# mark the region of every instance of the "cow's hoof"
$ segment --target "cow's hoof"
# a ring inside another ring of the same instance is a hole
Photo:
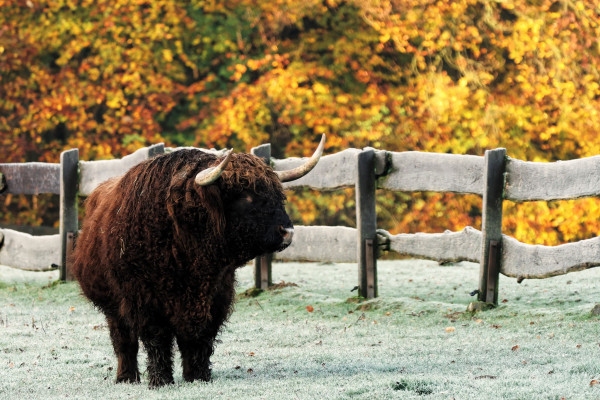
[[[156,389],[166,385],[173,384],[174,382],[173,378],[171,377],[163,377],[159,376],[157,377],[150,377],[148,385],[150,389]]]
[[[206,369],[204,370],[196,371],[195,373],[191,374],[184,374],[183,378],[187,382],[193,382],[198,380],[201,381],[206,382],[210,382],[211,380],[211,371],[210,369]]]
[[[136,372],[132,373],[123,373],[117,376],[116,381],[116,383],[140,383],[140,376],[139,372]]]

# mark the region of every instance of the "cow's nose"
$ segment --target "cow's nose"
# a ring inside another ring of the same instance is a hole
[[[292,228],[287,228],[283,226],[279,226],[279,232],[282,236],[283,238],[283,244],[289,245],[292,241],[292,238],[294,233],[294,229]]]

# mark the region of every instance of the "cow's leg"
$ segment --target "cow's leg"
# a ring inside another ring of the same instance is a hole
[[[177,335],[177,342],[182,358],[183,376],[184,380],[191,382],[195,380],[201,380],[207,382],[211,380],[211,368],[210,358],[213,353],[215,339],[221,327],[229,316],[235,292],[234,287],[233,269],[223,279],[224,284],[220,289],[218,293],[214,296],[211,307],[211,320],[204,327],[196,337],[191,338],[181,335]]]
[[[170,329],[164,327],[164,325],[154,325],[145,327],[142,331],[141,338],[148,355],[147,370],[149,378],[149,387],[154,388],[173,383],[173,373],[172,369],[173,357],[172,347],[173,345],[173,334]]]
[[[115,353],[118,359],[118,365],[116,381],[118,383],[122,382],[133,383],[141,381],[137,363],[137,357],[139,346],[138,339],[131,328],[124,320],[115,318],[107,317],[107,321],[110,331],[110,335]]]
[[[178,336],[177,339],[178,346],[182,357],[183,377],[185,381],[190,382],[197,380],[199,380],[207,382],[211,380],[210,357],[213,352],[213,346],[214,338],[209,337],[197,338],[192,340],[188,340]]]

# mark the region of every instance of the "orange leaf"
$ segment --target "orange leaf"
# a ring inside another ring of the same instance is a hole
[[[314,310],[313,306],[309,305],[307,307],[306,305],[306,310],[309,312],[313,312]]]

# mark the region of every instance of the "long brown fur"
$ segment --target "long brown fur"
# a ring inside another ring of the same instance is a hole
[[[183,376],[185,380],[210,380],[210,357],[214,348],[214,339],[230,313],[234,296],[235,268],[263,253],[281,249],[282,240],[279,227],[292,227],[283,206],[285,199],[281,184],[272,169],[255,156],[244,154],[234,154],[227,168],[215,183],[201,187],[194,183],[194,176],[200,171],[219,162],[216,156],[196,150],[181,150],[151,159],[136,166],[123,176],[103,183],[86,200],[86,215],[73,257],[73,272],[84,293],[106,316],[114,349],[118,359],[117,382],[136,382],[141,380],[137,365],[138,339],[142,341],[148,354],[149,385],[153,387],[173,382],[172,365],[172,345],[175,337],[183,359]]]

